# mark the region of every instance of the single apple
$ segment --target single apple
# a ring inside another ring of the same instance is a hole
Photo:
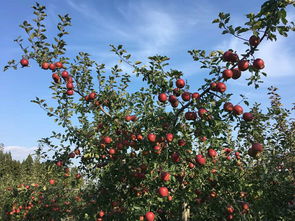
[[[167,100],[167,95],[165,93],[161,93],[160,95],[159,93],[158,100],[161,102],[166,102]]]
[[[257,47],[258,46],[260,42],[260,38],[257,36],[253,35],[249,38],[249,42],[250,46],[255,47]]]
[[[238,63],[238,69],[241,71],[246,71],[249,67],[249,62],[246,60],[240,60]]]
[[[21,63],[22,67],[25,67],[29,65],[29,63],[28,59],[23,58],[23,59],[20,60],[20,65]]]
[[[178,88],[183,88],[185,85],[185,81],[182,79],[178,79],[176,82],[177,89]]]
[[[254,60],[253,65],[254,68],[260,70],[258,69],[263,69],[265,66],[264,61],[262,59],[258,58]]]
[[[233,107],[234,107],[232,103],[228,102],[226,102],[223,107],[224,110],[228,112],[229,112],[233,111]]]
[[[243,114],[243,109],[240,105],[236,105],[233,107],[233,111],[235,115],[239,115]]]
[[[231,69],[227,69],[223,71],[223,77],[225,80],[229,79],[233,77],[233,71]]]

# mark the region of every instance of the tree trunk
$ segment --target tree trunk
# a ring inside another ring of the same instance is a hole
[[[182,206],[182,221],[188,221],[189,219],[190,213],[190,209],[187,203],[184,202]]]

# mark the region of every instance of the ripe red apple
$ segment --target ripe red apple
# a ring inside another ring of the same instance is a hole
[[[160,95],[159,93],[158,100],[161,102],[166,102],[167,100],[167,95],[165,93],[161,93]]]
[[[262,59],[258,58],[256,59],[255,59],[253,63],[253,67],[256,69],[263,69],[265,66],[264,61]]]
[[[169,102],[172,103],[177,102],[178,101],[176,96],[174,95],[170,95],[169,98]]]
[[[101,217],[103,217],[105,214],[103,210],[101,210],[98,215]]]
[[[146,221],[154,221],[155,217],[155,214],[152,212],[147,212],[145,215],[145,217]]]
[[[185,146],[186,145],[186,141],[182,139],[180,140],[178,140],[178,145],[181,146]]]
[[[97,93],[93,92],[89,94],[89,98],[90,100],[94,100],[96,96],[96,94]]]
[[[28,59],[23,58],[23,59],[20,60],[20,65],[21,63],[22,67],[28,66],[29,64],[29,63]]]
[[[169,134],[166,134],[166,139],[168,142],[172,142],[174,137],[175,136],[171,133],[167,133]]]
[[[67,79],[69,77],[69,73],[67,71],[63,71],[61,75],[64,79]]]
[[[185,119],[188,120],[195,120],[197,117],[196,112],[186,112],[185,115]]]
[[[74,94],[74,90],[67,90],[66,94],[69,95],[73,95]]]
[[[112,142],[112,138],[108,136],[106,136],[103,138],[103,142],[106,144],[110,144]]]
[[[205,159],[204,156],[200,154],[198,155],[196,155],[195,160],[199,165],[205,165],[206,161],[206,157]]]
[[[223,71],[223,77],[225,80],[229,79],[233,77],[233,71],[231,69],[227,69]]]
[[[212,158],[215,158],[217,156],[217,152],[213,149],[211,147],[208,151],[208,155]]]
[[[228,213],[233,213],[234,211],[234,210],[233,206],[229,205],[228,205],[226,209]]]
[[[171,103],[171,106],[175,108],[178,106],[179,102],[178,101],[174,101],[176,102]]]
[[[53,79],[55,83],[59,83],[60,82],[60,78],[58,74],[57,73],[53,73],[52,76]]]
[[[198,114],[200,118],[205,118],[205,117],[208,112],[205,108],[201,108],[198,110]]]
[[[227,62],[231,61],[231,56],[233,53],[233,52],[229,50],[225,52],[224,51],[223,57],[222,57],[224,61],[228,61]]]
[[[222,93],[226,91],[226,85],[222,82],[218,82],[216,86],[217,91]]]
[[[263,145],[259,143],[253,143],[252,146],[253,151],[258,152],[262,152],[263,150]]]
[[[230,56],[230,61],[233,62],[237,62],[239,59],[238,55],[236,53],[232,53]]]
[[[109,152],[110,155],[114,155],[116,152],[117,151],[113,148],[111,148],[110,147]]]
[[[168,172],[162,172],[161,175],[161,179],[164,181],[169,181],[171,176]]]
[[[180,96],[181,92],[182,91],[178,88],[174,88],[173,91],[173,95],[178,96],[176,97]]]
[[[75,153],[73,152],[72,151],[69,155],[69,158],[74,158],[75,157]]]
[[[252,121],[254,118],[253,114],[248,112],[247,112],[243,114],[243,119],[246,121]]]
[[[177,89],[178,88],[183,88],[185,85],[185,81],[182,79],[178,79],[176,82]]]
[[[73,83],[69,83],[69,81],[66,85],[67,89],[72,90],[74,87]]]
[[[249,42],[250,46],[254,47],[258,46],[260,42],[260,38],[257,36],[253,35],[249,38]]]
[[[75,177],[76,179],[80,179],[81,178],[81,174],[76,174]]]
[[[200,98],[200,94],[196,92],[194,93],[192,93],[192,99],[199,99]]]
[[[154,134],[148,134],[148,136],[147,137],[150,142],[155,142],[156,140],[156,135]]]
[[[42,63],[41,67],[43,68],[41,69],[47,70],[49,67],[49,63],[45,62],[43,63]]]
[[[181,95],[184,102],[185,101],[189,101],[191,97],[191,93],[187,92],[185,92]]]
[[[180,161],[180,157],[179,153],[174,152],[171,156],[171,157],[174,163],[175,162],[176,163]]]
[[[167,188],[165,187],[160,187],[158,190],[160,196],[165,197],[167,197],[169,194],[169,192]]]
[[[212,91],[216,91],[217,83],[216,82],[212,82],[211,84],[210,82],[210,88]]]
[[[240,78],[241,74],[241,72],[238,68],[234,68],[233,70],[232,68],[233,76],[232,78],[236,80],[236,79]]]
[[[56,62],[55,64],[56,68],[58,68],[59,69],[63,67],[63,64],[60,62]]]
[[[51,185],[55,184],[55,180],[54,179],[50,179],[49,182]]]
[[[233,107],[233,111],[235,115],[239,115],[243,114],[243,109],[240,105],[236,105]]]
[[[249,211],[249,204],[244,202],[243,201],[242,206],[243,210],[245,211]]]
[[[65,80],[69,83],[73,83],[73,78],[70,76]]]
[[[232,103],[228,102],[226,102],[223,107],[224,110],[228,112],[229,112],[233,111],[233,107],[234,107]]]
[[[246,60],[240,60],[238,63],[238,69],[241,71],[246,71],[249,67],[249,62]]]
[[[50,64],[49,67],[49,69],[53,71],[57,69],[56,68],[55,64]]]
[[[63,165],[62,161],[57,161],[56,164],[57,166],[61,167]]]

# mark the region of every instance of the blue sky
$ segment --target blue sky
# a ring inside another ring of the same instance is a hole
[[[69,14],[72,18],[72,26],[69,30],[71,35],[66,38],[68,45],[68,55],[72,56],[81,51],[89,52],[98,63],[104,63],[109,67],[117,62],[118,58],[110,52],[109,44],[122,44],[133,55],[134,59],[145,61],[147,56],[151,56],[157,54],[166,55],[171,58],[170,63],[172,68],[183,71],[193,90],[198,89],[208,72],[199,69],[200,65],[192,60],[187,51],[191,49],[222,50],[233,49],[243,53],[244,47],[242,43],[228,35],[221,35],[217,26],[211,23],[220,11],[231,13],[233,25],[242,24],[245,20],[244,15],[252,11],[257,12],[264,1],[258,0],[249,0],[242,5],[233,0],[220,1],[190,0],[85,0],[67,0],[61,1],[51,0],[49,1],[38,1],[46,6],[48,16],[46,23],[49,35],[56,32],[57,14]],[[5,150],[11,151],[15,158],[22,159],[37,146],[37,140],[43,137],[49,136],[51,131],[59,129],[47,115],[36,105],[29,101],[38,96],[46,99],[50,98],[50,89],[51,73],[39,69],[36,64],[32,63],[32,67],[21,69],[17,71],[11,70],[0,74],[0,95],[1,99],[0,118],[1,125],[0,134],[0,142],[5,144]],[[272,85],[277,86],[285,104],[289,108],[294,101],[294,91],[295,75],[294,71],[295,35],[291,34],[287,39],[279,38],[277,42],[262,43],[257,57],[263,58],[266,64],[266,71],[269,76],[259,90],[249,89],[245,84],[245,77],[237,81],[231,81],[228,85],[228,90],[236,95],[233,101],[239,102],[239,94],[246,94],[252,102],[257,101],[265,104],[266,98],[266,88]],[[13,58],[20,59],[22,54],[19,48],[13,41],[19,35],[26,36],[18,26],[24,20],[31,20],[33,16],[31,7],[35,1],[27,1],[11,0],[3,2],[0,12],[1,39],[0,44],[0,66],[3,67],[7,61]],[[289,9],[289,18],[294,21],[295,13],[294,9]],[[127,71],[131,70],[127,67],[122,66]]]

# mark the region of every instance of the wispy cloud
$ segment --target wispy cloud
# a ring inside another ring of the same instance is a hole
[[[29,154],[33,154],[37,147],[32,147],[16,146],[4,146],[4,152],[11,152],[12,158],[16,160],[22,161],[22,160],[26,159],[26,158]]]

